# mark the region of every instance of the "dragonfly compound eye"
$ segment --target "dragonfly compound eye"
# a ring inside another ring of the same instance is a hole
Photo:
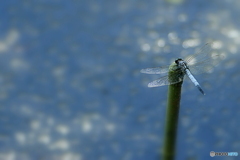
[[[179,59],[175,60],[175,62],[178,66],[179,63],[179,60],[177,60]]]

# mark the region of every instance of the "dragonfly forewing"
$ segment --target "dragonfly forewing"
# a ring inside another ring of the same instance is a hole
[[[210,43],[208,43],[204,45],[199,51],[192,55],[187,57],[184,59],[187,64],[190,65],[196,64],[197,62],[201,62],[205,60],[210,58],[211,57],[212,45],[214,44]]]
[[[148,74],[160,74],[167,73],[169,69],[169,66],[162,66],[164,67],[160,67],[150,68],[143,69],[139,72],[143,73]]]
[[[218,54],[212,53],[212,43],[208,43],[200,49],[200,51],[186,58],[185,62],[186,62],[191,72],[191,73],[195,74],[199,74],[206,73],[210,71],[219,63],[220,59],[220,55]]]

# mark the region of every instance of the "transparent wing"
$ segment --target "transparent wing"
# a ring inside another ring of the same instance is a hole
[[[169,66],[161,66],[163,67],[149,68],[143,69],[140,71],[141,73],[150,74],[160,74],[167,73],[169,69]]]
[[[213,57],[205,60],[206,61],[198,62],[197,63],[193,65],[189,65],[189,67],[190,71],[194,74],[199,74],[206,73],[212,71],[215,66],[219,63],[220,57],[219,55],[213,55]]]
[[[141,69],[140,73],[141,71],[141,73],[152,74],[161,74],[169,72],[168,71],[169,66],[163,66],[161,67],[151,68]]]
[[[192,55],[186,58],[185,62],[186,62],[190,70],[193,74],[199,74],[208,72],[212,70],[218,63],[220,59],[220,56],[217,54],[212,53],[212,47],[213,43],[206,43],[200,50],[200,51],[195,54]]]
[[[180,72],[179,71],[179,76],[177,75],[174,76],[174,79],[173,77],[169,77],[169,75],[164,76],[158,79],[153,81],[148,84],[148,87],[157,87],[161,86],[174,84],[179,82],[183,81],[183,77],[182,74],[184,73]]]
[[[212,43],[208,43],[206,44],[196,53],[192,55],[187,57],[185,60],[186,63],[187,61],[188,65],[196,64],[194,63],[199,62],[206,60],[204,59],[208,58],[210,53],[211,53],[212,47]]]

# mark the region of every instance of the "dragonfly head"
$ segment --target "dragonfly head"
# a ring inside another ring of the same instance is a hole
[[[182,58],[179,58],[175,60],[175,62],[178,66],[179,64],[179,62],[184,60],[180,59]]]

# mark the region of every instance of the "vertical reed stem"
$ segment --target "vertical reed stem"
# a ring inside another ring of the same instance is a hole
[[[168,97],[167,112],[165,126],[165,133],[163,151],[163,160],[174,160],[175,154],[176,145],[177,135],[177,129],[179,112],[180,106],[181,92],[181,88],[183,81],[180,82],[172,85],[169,85],[168,90]],[[174,77],[174,71],[169,71],[169,77]]]

